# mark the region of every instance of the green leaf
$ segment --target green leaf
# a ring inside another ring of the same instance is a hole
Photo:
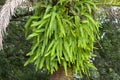
[[[42,18],[45,19],[52,17],[51,16],[51,14],[47,14]]]
[[[49,45],[47,51],[48,51],[52,48],[53,48],[55,41],[56,40],[52,40],[52,41]]]
[[[34,21],[31,25],[31,27],[35,27],[41,24],[41,21]]]
[[[47,5],[47,7],[45,11],[44,16],[43,18],[49,13],[52,8],[52,6],[51,5]]]
[[[62,35],[65,36],[66,36],[64,27],[62,23],[61,17],[60,17],[58,13],[56,16],[58,23],[58,25],[60,29]]]
[[[38,33],[33,33],[29,35],[28,34],[27,40],[28,40],[39,35]]]
[[[53,25],[56,23],[54,23],[56,14],[57,13],[53,12],[52,11],[51,18],[47,32],[47,37],[51,37],[50,33],[51,34],[52,34],[54,27]]]
[[[45,31],[45,29],[37,29],[33,30],[33,33],[41,33]]]
[[[63,61],[63,66],[65,71],[66,77],[68,75],[67,72],[67,65],[66,61]]]
[[[87,7],[90,14],[91,14],[92,11],[91,6],[89,3],[85,3]]]
[[[49,72],[51,69],[50,61],[52,63],[50,59],[50,56],[47,56],[45,60],[45,64],[44,64],[46,67]]]
[[[25,36],[27,36],[28,32],[30,29],[29,29],[31,25],[33,19],[29,18],[26,24],[25,23],[25,27],[26,33],[25,31]]]
[[[65,40],[64,43],[64,49],[65,49],[67,53],[64,53],[65,57],[69,60],[68,61],[72,62],[73,60],[73,56],[71,52],[70,54],[70,47],[68,43],[67,44],[67,40]],[[66,55],[65,56],[65,54],[66,54]],[[67,58],[68,57],[70,58]]]
[[[93,24],[96,26],[98,26],[98,25],[95,21],[90,14],[84,13],[82,13],[82,15],[89,19],[92,23]]]
[[[39,29],[43,26],[45,26],[48,21],[47,19],[42,19],[39,23],[38,27],[36,28]]]
[[[44,65],[45,57],[41,57],[39,63],[39,69],[42,69]]]

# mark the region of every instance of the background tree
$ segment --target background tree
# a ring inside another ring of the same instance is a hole
[[[119,21],[120,17],[115,15],[119,14],[119,6],[118,8],[116,7],[110,7],[112,8],[108,8],[112,10],[117,14],[111,14],[113,13],[110,11],[111,13],[107,14],[108,15],[104,18],[100,18],[102,19],[101,21],[102,29],[100,29],[101,33],[101,38],[100,45],[101,43],[101,48],[98,49],[96,53],[97,55],[95,62],[96,67],[97,66],[99,74],[99,76],[98,80],[118,80],[120,79],[119,68],[118,69],[119,65],[119,60],[120,62],[119,58],[120,58],[119,56],[120,52],[118,51],[120,51],[119,47],[120,45],[119,41],[120,37],[120,33],[119,28],[120,30],[119,23],[120,25]],[[113,10],[114,9],[116,10]]]
[[[0,80],[47,80],[49,79],[49,75],[48,75],[46,70],[42,70],[36,71],[34,66],[32,65],[34,64],[31,64],[25,67],[24,66],[25,61],[29,58],[25,56],[27,55],[26,54],[30,49],[30,44],[29,42],[25,40],[25,31],[24,27],[25,23],[28,18],[27,16],[17,16],[12,18],[8,27],[6,31],[7,32],[5,36],[4,37],[3,45],[4,49],[0,51]],[[26,10],[24,11],[20,9],[19,8],[16,12],[16,15],[20,15],[24,13],[25,11],[27,12]]]

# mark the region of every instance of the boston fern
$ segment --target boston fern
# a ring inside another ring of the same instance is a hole
[[[29,64],[29,63],[33,62],[36,67],[36,69],[40,69],[45,68],[52,74],[55,71],[61,66],[63,66],[66,73],[67,76],[67,71],[68,67],[70,67],[75,71],[73,72],[80,74],[82,77],[82,73],[83,74],[89,75],[89,69],[90,67],[95,68],[93,64],[91,63],[90,62],[90,58],[95,56],[92,52],[92,51],[94,48],[94,42],[96,42],[99,38],[99,27],[97,21],[94,20],[94,11],[97,9],[95,3],[91,0],[41,0],[40,2],[36,4],[35,10],[35,14],[29,18],[29,19],[25,26],[27,39],[28,40],[32,41],[31,51],[26,55],[30,56],[28,60],[26,61],[25,65]]]

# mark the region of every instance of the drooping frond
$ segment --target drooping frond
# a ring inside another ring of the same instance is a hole
[[[14,15],[14,12],[17,7],[23,2],[26,0],[6,0],[6,1],[2,8],[0,12],[0,49],[2,49],[2,42],[3,38],[2,37],[4,33],[5,31],[6,33],[6,28],[8,25],[10,21],[11,16]]]

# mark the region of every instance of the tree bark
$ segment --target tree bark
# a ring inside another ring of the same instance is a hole
[[[68,72],[68,75],[66,77],[65,72],[63,67],[59,67],[59,69],[55,72],[52,74],[51,73],[50,80],[73,80],[72,68],[69,68],[67,72]]]

